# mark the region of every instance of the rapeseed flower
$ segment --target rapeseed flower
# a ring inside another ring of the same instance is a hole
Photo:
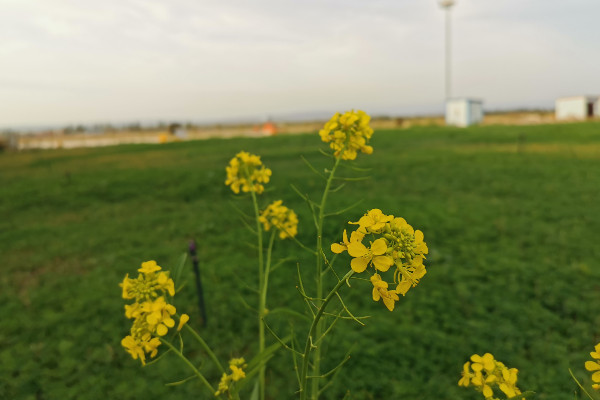
[[[343,232],[343,241],[340,243],[335,243],[331,245],[331,251],[334,253],[339,254],[343,252],[348,250],[348,246],[353,242],[360,242],[364,239],[364,234],[358,230],[351,233],[350,240],[348,240],[347,233],[345,229]]]
[[[353,258],[351,262],[351,267],[355,272],[360,273],[364,271],[371,262],[375,269],[385,272],[394,264],[394,260],[389,256],[385,255],[387,250],[387,245],[385,239],[379,238],[373,242],[368,249],[363,243],[358,241],[352,242],[348,245],[348,252]]]
[[[337,113],[326,123],[319,133],[322,141],[329,144],[331,149],[334,150],[334,157],[346,160],[354,160],[359,151],[365,154],[372,154],[373,148],[367,144],[373,133],[373,129],[369,126],[370,118],[365,112],[352,110],[343,114]]]
[[[229,164],[226,168],[227,176],[225,184],[230,186],[232,191],[237,194],[241,191],[246,192],[253,191],[260,195],[264,190],[264,184],[269,182],[272,171],[264,166],[261,161],[259,156],[251,154],[242,150],[235,157],[231,159]]]
[[[144,365],[147,353],[151,358],[157,355],[160,337],[166,335],[169,329],[175,326],[174,316],[177,308],[167,302],[166,296],[173,296],[175,293],[173,280],[169,276],[169,272],[165,271],[154,261],[143,262],[138,270],[140,274],[134,279],[126,275],[120,286],[122,287],[122,298],[127,299],[135,299],[134,303],[125,305],[125,316],[129,319],[134,319],[129,334],[120,342],[133,359],[139,359]],[[180,318],[178,330],[189,320],[189,316],[183,314]]]
[[[265,231],[269,231],[274,226],[279,232],[279,238],[284,239],[296,236],[297,232],[298,220],[296,213],[287,207],[282,205],[282,200],[279,200],[272,203],[263,211],[259,217],[259,221],[263,224]]]
[[[382,280],[379,274],[375,273],[370,279],[374,287],[372,292],[372,296],[374,301],[378,301],[381,299],[389,311],[393,311],[395,305],[395,301],[398,301],[399,299],[398,295],[393,291],[388,291],[388,283]]]
[[[515,368],[507,368],[502,362],[495,360],[492,354],[487,353],[482,356],[475,354],[470,357],[471,361],[464,364],[461,378],[457,385],[466,387],[473,385],[475,389],[481,392],[486,399],[493,400],[498,400],[494,392],[494,388],[498,388],[509,400],[521,394],[521,392],[516,385],[518,370]]]
[[[373,209],[368,211],[364,216],[360,218],[358,222],[350,222],[350,224],[357,224],[365,231],[369,233],[380,233],[381,229],[385,227],[386,223],[391,221],[395,218],[391,215],[387,216],[379,209]]]
[[[587,371],[593,372],[592,377],[591,376],[593,382],[592,387],[596,390],[600,390],[600,363],[596,360],[600,360],[600,342],[595,347],[595,351],[590,352],[591,357],[597,361],[585,361],[585,367]]]
[[[376,301],[383,299],[384,305],[391,311],[400,294],[404,296],[409,289],[417,285],[426,272],[424,262],[428,249],[422,232],[413,228],[404,219],[385,214],[379,209],[371,209],[356,222],[348,222],[359,227],[348,237],[348,233],[344,229],[342,242],[331,244],[331,252],[338,254],[347,251],[352,258],[350,266],[354,272],[361,273],[373,266],[371,281],[374,286],[372,298]],[[377,273],[389,271],[393,266],[393,282],[397,287],[393,290],[388,290],[389,284]],[[363,243],[366,237],[370,240],[368,244]]]
[[[229,367],[232,371],[230,374],[224,373],[223,374],[218,385],[217,391],[215,392],[215,396],[219,396],[224,393],[231,390],[233,382],[237,382],[246,377],[246,373],[242,370],[247,367],[246,363],[244,358],[234,358],[229,361]]]

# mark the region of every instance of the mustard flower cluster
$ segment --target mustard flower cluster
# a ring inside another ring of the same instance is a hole
[[[279,231],[279,238],[284,239],[296,236],[297,232],[298,220],[296,213],[287,207],[282,205],[282,200],[278,200],[270,204],[261,214],[259,218],[260,221],[263,225],[265,231],[269,231],[273,226]]]
[[[346,160],[352,160],[356,159],[358,151],[367,154],[372,154],[373,148],[367,144],[373,133],[373,129],[369,126],[370,116],[364,112],[359,110],[357,111],[349,111],[343,114],[337,113],[325,124],[324,128],[320,130],[319,134],[323,142],[330,144],[330,148],[334,151],[334,157]]]
[[[593,389],[600,390],[600,363],[597,361],[585,361],[585,367],[587,371],[593,372],[592,377],[593,384],[592,385]],[[600,342],[595,347],[594,351],[590,353],[591,357],[596,360],[600,360]]]
[[[475,354],[471,356],[470,361],[466,362],[463,367],[462,377],[458,383],[461,386],[467,387],[472,385],[483,394],[486,399],[493,400],[498,400],[494,395],[494,388],[498,388],[505,395],[507,399],[512,399],[521,394],[521,391],[516,387],[518,370],[515,368],[507,368],[503,363],[495,360],[493,354],[487,353],[482,356]]]
[[[248,192],[253,191],[259,194],[264,191],[264,184],[269,182],[272,171],[264,166],[261,161],[259,156],[251,154],[242,150],[235,157],[231,159],[229,165],[226,167],[227,177],[225,184],[230,186],[232,191],[237,194],[240,192],[240,187],[243,192]]]
[[[145,365],[146,354],[150,354],[151,358],[156,356],[160,342],[159,337],[166,335],[169,328],[174,327],[175,323],[172,317],[176,312],[176,308],[165,300],[166,295],[173,296],[175,292],[174,283],[167,271],[162,271],[155,261],[149,261],[141,263],[140,273],[136,279],[129,278],[128,273],[121,284],[123,299],[132,299],[136,301],[132,304],[125,305],[125,317],[134,320],[129,335],[122,339],[121,344],[129,353],[133,359],[139,359]],[[189,316],[183,314],[180,318],[178,330],[189,320]]]
[[[402,218],[386,215],[379,209],[372,209],[357,221],[348,223],[360,226],[350,235],[349,240],[345,229],[343,235],[343,242],[331,244],[331,251],[338,254],[347,251],[352,258],[350,267],[357,273],[361,273],[371,266],[374,272],[370,278],[373,287],[372,296],[374,301],[382,300],[384,304],[391,312],[394,308],[395,302],[399,300],[399,294],[404,296],[410,288],[416,286],[421,278],[427,273],[423,262],[428,251],[423,234],[420,230],[415,230]],[[393,282],[396,286],[394,290],[389,290],[389,283],[381,278],[379,272],[386,272],[394,265]],[[362,242],[368,237],[368,246]]]
[[[242,368],[246,368],[245,359],[243,358],[234,358],[229,361],[229,367],[232,371],[230,374],[224,373],[223,374],[220,381],[218,385],[218,389],[215,393],[215,396],[219,397],[218,396],[230,390],[233,382],[236,382],[242,379],[246,376]]]

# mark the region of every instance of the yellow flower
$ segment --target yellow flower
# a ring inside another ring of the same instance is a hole
[[[371,262],[372,262],[375,268],[383,272],[387,271],[393,263],[393,259],[385,254],[387,250],[387,245],[385,239],[379,238],[372,243],[370,248],[368,249],[365,245],[358,241],[352,242],[348,245],[348,252],[353,258],[351,262],[351,267],[355,272],[360,273],[364,271]]]
[[[176,312],[176,308],[165,300],[165,294],[174,295],[174,283],[167,271],[162,271],[155,261],[147,261],[137,270],[141,273],[134,279],[126,275],[120,286],[122,287],[122,297],[126,299],[135,299],[134,303],[125,305],[125,316],[133,321],[129,335],[122,340],[121,344],[134,359],[138,359],[144,364],[148,353],[151,358],[155,356],[161,343],[159,337],[167,334],[169,328],[174,327],[175,323],[172,317]],[[179,330],[189,318],[184,313],[180,319]]]
[[[229,361],[229,366],[232,372],[231,374],[223,373],[220,381],[218,385],[218,389],[215,393],[215,396],[218,396],[230,390],[233,382],[236,382],[246,377],[246,373],[242,369],[247,367],[244,358],[234,358]]]
[[[334,157],[346,160],[353,160],[357,157],[358,150],[365,154],[372,154],[373,148],[367,144],[373,133],[372,129],[369,125],[370,118],[364,111],[358,111],[349,111],[343,114],[337,113],[326,123],[319,133],[322,141],[329,144],[331,149],[334,150]]]
[[[388,286],[388,282],[382,281],[380,274],[375,273],[370,279],[374,287],[372,292],[373,300],[378,302],[381,298],[384,304],[388,309],[389,311],[393,311],[395,305],[395,301],[399,300],[398,296],[395,292],[387,290]]]
[[[493,387],[498,387],[508,398],[512,398],[521,394],[521,391],[516,387],[518,370],[515,368],[508,368],[501,362],[495,360],[492,354],[487,353],[482,356],[475,354],[471,356],[471,362],[464,363],[462,377],[459,381],[459,386],[467,387],[471,384],[479,391],[483,394],[486,399],[491,399],[494,395]]]
[[[234,365],[230,365],[230,369],[232,370],[232,380],[234,381],[238,381],[242,379],[246,376],[244,371],[241,368]]]
[[[175,323],[171,316],[176,313],[175,307],[165,301],[164,297],[160,297],[152,302],[148,301],[143,303],[141,306],[144,311],[146,318],[146,320],[152,332],[156,332],[159,336],[163,336],[167,334],[169,328],[174,327]]]
[[[475,354],[471,356],[471,362],[473,360],[472,369],[476,372],[480,371],[484,369],[488,372],[490,372],[494,370],[496,366],[495,364],[493,355],[489,353],[486,353],[482,356],[478,356],[480,355]]]
[[[424,263],[425,256],[428,252],[423,233],[419,230],[415,230],[402,218],[396,218],[392,215],[386,215],[379,209],[372,209],[367,212],[356,222],[348,222],[359,227],[352,233],[349,241],[347,231],[343,231],[343,242],[331,244],[331,252],[338,254],[347,251],[352,258],[350,266],[355,273],[363,273],[370,265],[378,272],[386,272],[394,265],[393,281],[396,285],[395,290],[388,290],[388,285],[377,273],[371,280],[374,285],[374,298],[383,298],[390,311],[399,294],[404,296],[410,288],[415,287],[427,272]],[[369,247],[361,242],[367,237],[372,240]]]
[[[237,154],[230,162],[226,169],[227,176],[225,184],[230,186],[233,192],[237,194],[240,193],[240,187],[243,192],[248,192],[253,191],[260,195],[264,190],[264,184],[268,183],[272,174],[271,170],[265,167],[262,163],[259,156],[253,155],[247,152],[242,151]]]
[[[218,389],[215,393],[215,396],[219,397],[219,395],[224,393],[229,390],[229,386],[231,381],[231,376],[226,373],[223,373],[223,374],[218,385]]]
[[[384,215],[380,209],[372,209],[365,214],[358,222],[350,222],[350,224],[358,224],[362,230],[366,230],[366,232],[371,233],[380,233],[381,229],[385,226],[387,222],[392,221],[395,217],[392,215]]]
[[[284,239],[296,236],[297,232],[298,218],[294,211],[283,205],[281,199],[270,204],[260,215],[259,220],[263,225],[265,231],[269,231],[272,226],[279,230],[279,238]]]
[[[121,344],[130,354],[134,360],[139,358],[144,365],[145,363],[145,353],[140,340],[136,340],[131,336],[129,335],[122,339]]]
[[[352,242],[360,242],[364,239],[364,234],[358,230],[351,233],[350,242],[348,239],[347,234],[345,229],[343,232],[343,242],[339,243],[335,243],[331,245],[331,251],[334,253],[339,254],[343,252],[348,250],[348,245]]]
[[[491,385],[495,382],[496,378],[494,375],[489,375],[484,378],[483,374],[479,371],[475,371],[475,377],[471,379],[474,385],[479,387],[485,398],[489,398],[493,396],[493,391]]]
[[[185,324],[189,321],[189,315],[185,314],[182,314],[180,318],[179,323],[177,329],[177,331],[181,331],[181,330]]]
[[[175,294],[174,283],[169,277],[167,272],[161,271],[161,267],[157,265],[155,261],[142,262],[142,268],[138,269],[140,273],[136,279],[129,278],[128,273],[125,277],[123,281],[120,285],[122,288],[122,297],[125,299],[135,299],[139,301],[155,298],[161,293],[163,294],[167,293],[172,296]]]
[[[138,269],[138,271],[143,273],[146,274],[151,274],[157,271],[161,270],[161,267],[157,265],[156,261],[152,260],[150,261],[144,262],[141,264],[141,268]]]
[[[600,363],[597,361],[585,361],[585,369],[593,373],[591,378],[594,383],[592,387],[596,390],[600,389]],[[596,360],[600,360],[600,342],[595,347],[595,351],[590,352],[591,357]]]
[[[460,387],[461,386],[468,387],[470,383],[471,378],[475,376],[469,371],[470,362],[468,360],[463,366],[462,378],[461,378],[458,383]]]

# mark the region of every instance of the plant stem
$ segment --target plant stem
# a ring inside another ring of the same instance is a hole
[[[212,350],[200,335],[191,327],[187,324],[183,326],[197,339],[201,346],[207,353],[211,359],[219,369],[221,373],[225,372],[225,370]]]
[[[270,271],[271,263],[271,257],[272,249],[276,233],[275,228],[271,234],[267,251],[267,257],[265,267],[263,282],[263,286],[261,289],[261,295],[259,309],[261,310],[265,310],[265,315],[267,310],[266,306],[266,302],[268,287],[268,283]]]
[[[310,352],[314,342],[313,338],[319,338],[320,336],[317,332],[318,325],[327,305],[336,294],[340,287],[354,274],[354,270],[350,270],[336,285],[330,292],[324,300],[316,314],[311,325],[307,338],[303,357],[303,361],[300,378],[300,400],[306,400],[307,396],[307,376]],[[313,380],[318,380],[320,375],[313,375]],[[316,346],[315,355],[319,348]],[[314,398],[314,394],[310,395]]]
[[[264,326],[262,322],[265,313],[264,304],[262,301],[264,291],[266,296],[265,278],[263,268],[263,258],[262,227],[259,218],[260,217],[257,199],[255,191],[251,190],[250,192],[252,196],[256,223],[256,230],[258,239],[259,279],[259,304],[258,315],[259,337],[259,355],[265,350],[265,335]],[[259,375],[259,400],[265,400],[265,366],[264,364],[260,366]]]
[[[332,169],[329,174],[320,204],[317,222],[317,233],[316,256],[316,298],[320,299],[323,298],[322,271],[323,267],[322,248],[322,238],[323,226],[325,215],[325,207],[328,195],[335,172],[340,162],[341,158],[337,158]],[[320,346],[315,350],[313,364],[313,376],[320,376],[320,359],[321,355]],[[319,386],[319,379],[316,377],[312,383],[312,393],[311,398],[314,400],[318,400]],[[321,336],[322,327],[321,323],[317,323],[315,333],[317,338]]]
[[[182,361],[187,364],[206,387],[211,391],[211,395],[214,395],[215,391],[214,389],[206,379],[190,361],[176,348],[170,343],[164,339],[160,338],[161,343],[163,343],[169,347]]]

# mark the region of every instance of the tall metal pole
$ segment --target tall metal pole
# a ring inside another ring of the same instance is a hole
[[[446,30],[445,35],[446,38],[445,43],[445,97],[447,101],[451,96],[451,40],[450,8],[448,7],[445,11],[445,26]]]
[[[441,7],[445,10],[445,99],[446,101],[451,98],[451,22],[450,13],[451,7],[455,4],[455,0],[441,0],[439,3]]]

